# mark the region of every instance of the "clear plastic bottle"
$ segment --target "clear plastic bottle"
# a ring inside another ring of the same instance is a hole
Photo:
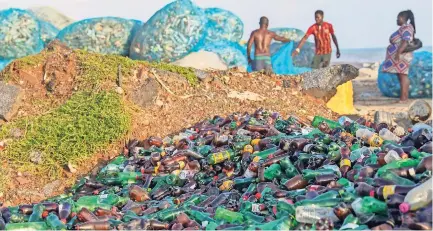
[[[399,206],[399,208],[402,213],[406,213],[410,211],[415,211],[428,205],[432,202],[432,178],[431,178],[425,182],[417,187],[409,191],[405,198],[403,203]]]
[[[375,147],[379,147],[382,145],[383,141],[383,139],[377,134],[365,128],[361,128],[357,130],[356,131],[356,137],[361,139],[369,143],[370,146]]]
[[[379,135],[383,140],[394,141],[392,142],[397,142],[401,139],[400,138],[389,130],[385,128],[384,128],[379,131]]]
[[[296,220],[299,222],[303,223],[314,224],[314,223],[322,218],[328,218],[335,222],[339,220],[337,216],[335,215],[334,210],[332,207],[324,207],[304,206],[297,206],[296,209]]]

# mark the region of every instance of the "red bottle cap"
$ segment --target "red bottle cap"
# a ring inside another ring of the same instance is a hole
[[[375,192],[376,191],[372,190],[369,192],[369,196],[371,197],[374,197],[375,196]]]
[[[217,176],[215,176],[213,177],[214,181],[217,181],[219,177]]]
[[[275,215],[276,215],[278,211],[277,210],[277,206],[273,206],[272,211],[274,214]]]
[[[255,195],[256,199],[260,199],[262,195],[260,194],[262,193],[256,193]]]
[[[399,205],[399,208],[402,213],[406,213],[410,210],[410,206],[407,202],[403,202],[403,203]]]

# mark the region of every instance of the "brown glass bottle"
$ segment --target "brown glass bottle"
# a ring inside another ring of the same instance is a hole
[[[334,180],[338,179],[338,176],[334,174],[323,174],[315,177],[315,183],[319,185],[325,186],[329,184],[332,181],[336,181]]]
[[[284,185],[289,191],[291,190],[295,190],[304,188],[308,185],[308,181],[301,176],[303,175],[297,175],[293,177],[285,182]]]
[[[148,138],[148,141],[149,145],[153,146],[160,147],[163,145],[163,140],[161,138],[157,137],[154,137],[152,136]]]
[[[344,203],[340,203],[337,207],[334,208],[334,213],[340,221],[344,221],[347,216],[351,214],[351,207]]]
[[[109,230],[112,228],[110,224],[110,222],[106,221],[91,221],[93,222],[88,222],[75,225],[75,229],[78,230]]]
[[[90,211],[86,208],[82,208],[77,214],[77,217],[79,221],[84,222],[93,222],[98,220],[98,218]]]
[[[361,197],[370,196],[374,196],[374,193],[375,187],[372,186],[368,184],[363,182],[359,182],[358,184],[357,182],[356,191],[357,195]]]
[[[346,177],[347,172],[351,169],[351,162],[349,158],[350,154],[350,149],[346,148],[348,147],[343,147],[341,148],[340,149],[341,156],[340,165],[340,171],[343,177]]]
[[[136,185],[135,185],[130,188],[129,195],[132,200],[138,202],[143,202],[150,199],[150,198],[147,191],[140,187]]]
[[[386,201],[388,208],[399,208],[399,205],[404,202],[404,200],[405,196],[403,195],[398,194],[395,194],[388,196],[388,199]]]
[[[432,230],[432,225],[431,223],[427,223],[415,222],[417,223],[412,223],[408,225],[408,228],[414,230]]]
[[[388,196],[395,194],[405,195],[411,190],[417,186],[408,186],[390,185],[385,185],[387,186],[382,186],[378,188],[375,192],[375,197],[381,200],[385,200],[389,197]]]
[[[415,179],[416,175],[416,172],[414,168],[408,167],[407,168],[403,168],[393,169],[387,170],[391,172],[392,172],[397,175],[401,177],[407,178],[410,179]]]

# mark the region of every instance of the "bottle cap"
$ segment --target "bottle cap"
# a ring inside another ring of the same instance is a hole
[[[369,196],[371,197],[374,197],[375,196],[375,192],[376,191],[372,190],[369,192]]]
[[[407,213],[410,209],[410,205],[406,202],[402,202],[404,203],[400,204],[399,208],[402,213]]]
[[[262,195],[260,194],[262,193],[256,193],[255,195],[256,199],[260,199]]]

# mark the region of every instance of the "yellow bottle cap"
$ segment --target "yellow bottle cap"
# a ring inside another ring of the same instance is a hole
[[[257,145],[258,145],[261,139],[254,139],[251,141],[251,145],[254,145],[252,146]]]

